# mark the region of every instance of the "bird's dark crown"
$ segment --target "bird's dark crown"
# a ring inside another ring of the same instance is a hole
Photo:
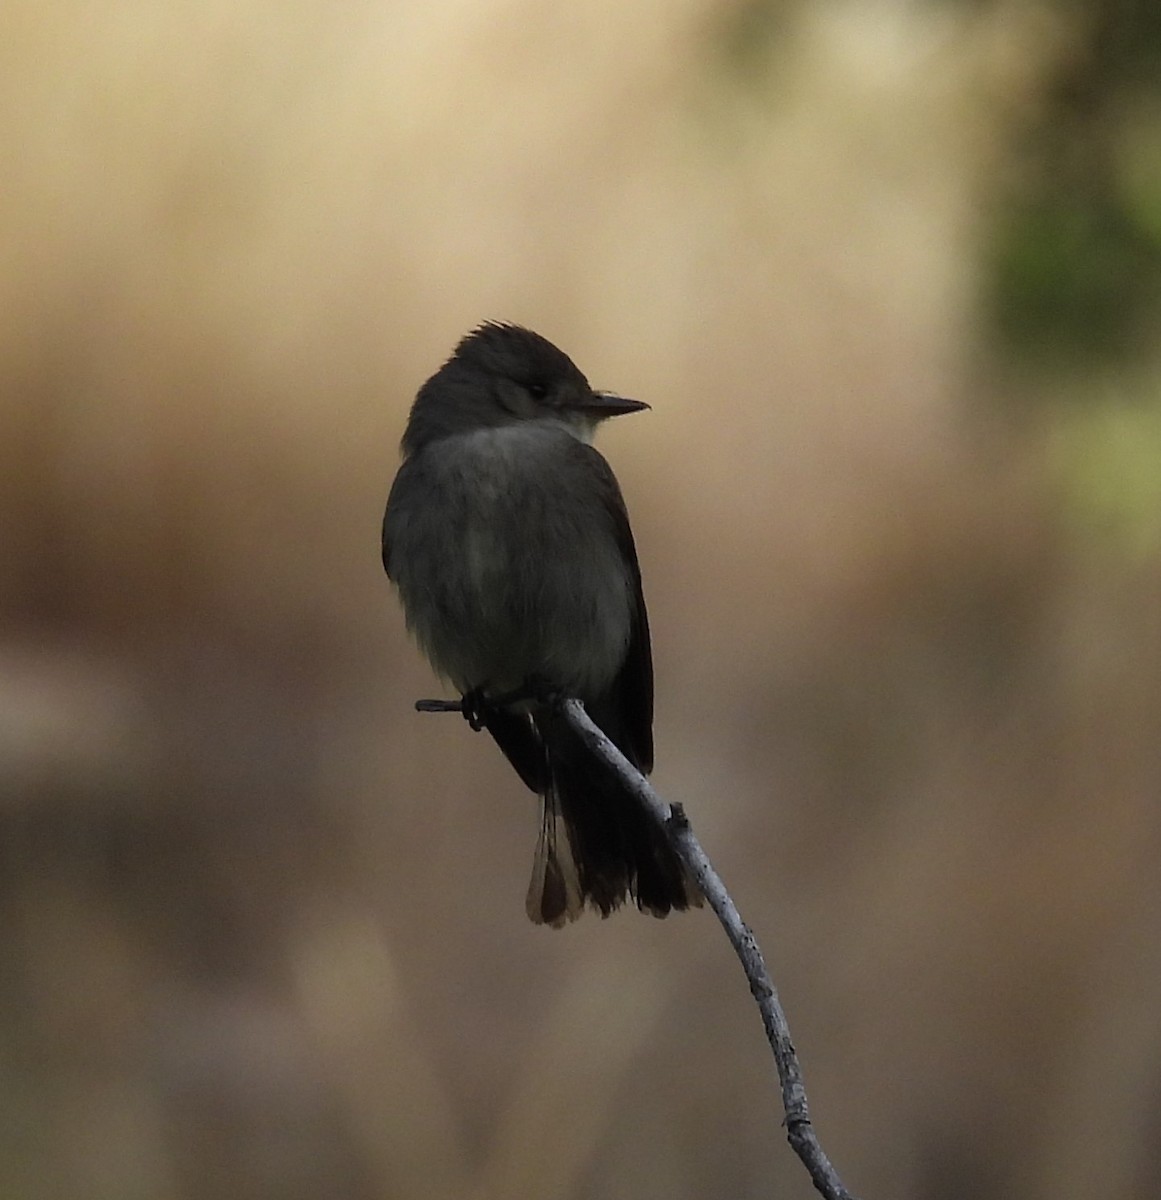
[[[585,413],[594,396],[586,377],[564,352],[535,332],[518,325],[487,321],[464,337],[441,368],[419,389],[402,443],[405,455],[443,437],[545,417],[557,419],[580,435],[590,432],[597,418]]]
[[[564,383],[571,383],[579,389],[588,390],[588,381],[569,356],[547,339],[528,328],[506,322],[486,321],[464,336],[458,344],[448,365],[458,362],[493,376],[509,379],[528,387],[540,387],[546,390]]]

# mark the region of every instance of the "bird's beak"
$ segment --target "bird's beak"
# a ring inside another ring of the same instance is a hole
[[[615,393],[604,391],[594,391],[577,406],[596,420],[650,409],[650,405],[644,402],[623,397]]]

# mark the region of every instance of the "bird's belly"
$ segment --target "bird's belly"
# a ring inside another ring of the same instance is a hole
[[[551,496],[510,487],[493,494],[475,487],[470,495],[445,494],[434,517],[443,525],[442,554],[406,554],[411,566],[399,583],[412,628],[435,668],[462,691],[483,688],[494,694],[516,691],[532,679],[581,698],[601,693],[611,682],[624,660],[630,637],[634,594],[629,572],[603,513],[553,505]]]

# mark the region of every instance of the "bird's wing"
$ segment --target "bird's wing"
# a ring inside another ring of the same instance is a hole
[[[577,444],[593,458],[600,485],[601,500],[622,557],[629,571],[633,591],[630,638],[625,658],[612,684],[603,696],[588,699],[587,707],[596,722],[640,770],[648,774],[653,764],[653,676],[649,627],[636,549],[626,507],[614,474],[602,456],[589,445]]]

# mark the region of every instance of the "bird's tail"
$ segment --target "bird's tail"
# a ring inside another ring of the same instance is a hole
[[[659,917],[703,902],[698,886],[658,825],[608,766],[597,759],[559,712],[545,711],[534,718],[544,748],[546,769],[539,789],[543,803],[541,828],[526,906],[531,921],[559,927],[579,916],[588,902],[605,917],[631,896],[638,908]]]

